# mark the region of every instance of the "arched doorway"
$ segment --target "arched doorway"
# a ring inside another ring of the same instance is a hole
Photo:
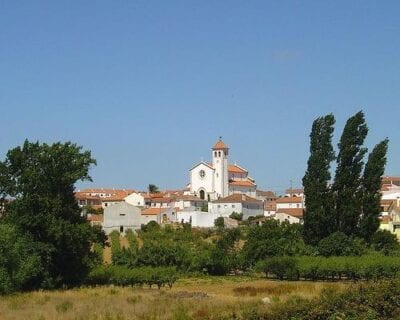
[[[205,191],[204,190],[200,190],[199,195],[200,195],[200,199],[205,200]]]

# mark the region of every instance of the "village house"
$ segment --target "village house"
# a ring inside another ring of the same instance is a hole
[[[143,222],[140,208],[132,205],[125,202],[120,202],[113,205],[108,206],[104,208],[104,220],[102,225],[103,229],[107,235],[113,231],[117,231],[121,233],[125,233],[129,229],[134,230],[138,230]]]
[[[397,239],[399,239],[400,241],[400,198],[397,199],[397,200],[393,202],[388,211],[388,218],[384,219],[387,221],[388,225],[388,230],[392,233],[396,235]],[[385,221],[381,221],[381,228],[383,230],[386,226],[382,224]]]
[[[276,201],[276,212],[274,218],[282,222],[287,221],[290,223],[302,223],[304,214],[304,197],[300,196],[285,196],[287,197],[278,198]]]
[[[228,217],[234,212],[241,214],[243,214],[243,220],[250,218],[248,217],[253,217],[260,216],[264,214],[263,203],[261,200],[256,199],[244,194],[233,194],[226,197],[216,200],[211,203],[211,212],[217,216]]]

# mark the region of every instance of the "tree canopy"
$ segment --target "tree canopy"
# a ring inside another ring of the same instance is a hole
[[[0,163],[0,189],[3,195],[14,198],[6,207],[1,223],[6,223],[14,226],[30,238],[35,247],[43,269],[40,280],[36,283],[36,287],[56,287],[62,285],[73,285],[79,283],[86,275],[89,269],[92,257],[91,246],[94,241],[104,242],[104,235],[99,231],[91,227],[81,215],[81,211],[74,197],[74,186],[77,181],[91,180],[88,172],[90,167],[96,163],[89,151],[82,151],[82,148],[71,142],[50,144],[25,141],[21,147],[16,147],[8,152],[5,160]]]

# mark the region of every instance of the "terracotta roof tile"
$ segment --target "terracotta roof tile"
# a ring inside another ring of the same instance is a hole
[[[220,139],[219,139],[212,149],[215,150],[225,149],[229,149],[227,145]]]
[[[277,199],[276,198],[276,203],[302,203],[302,197],[282,197]]]
[[[247,171],[243,168],[242,168],[239,166],[235,164],[229,164],[228,167],[228,172],[231,173],[240,173],[245,174],[249,172]]]
[[[141,212],[142,215],[158,215],[168,210],[167,208],[145,208],[147,209],[143,209]]]
[[[229,185],[234,186],[241,186],[250,187],[254,187],[255,185],[254,183],[248,180],[237,180],[229,182]]]
[[[303,218],[304,212],[305,211],[301,208],[290,208],[284,209],[286,208],[281,208],[277,210],[276,213],[282,213],[298,218]]]

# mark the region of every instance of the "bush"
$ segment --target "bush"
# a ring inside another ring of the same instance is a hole
[[[373,319],[398,319],[398,315],[400,311],[400,284],[398,280],[390,280],[373,283],[361,284],[343,292],[335,292],[331,290],[324,290],[320,297],[309,300],[309,299],[294,296],[282,302],[272,305],[267,314],[264,314],[261,319],[277,320],[290,319],[318,320],[321,319]]]
[[[171,288],[178,278],[178,274],[175,268],[167,267],[159,267],[155,268],[147,267],[136,268],[132,269],[121,266],[101,266],[94,269],[89,275],[86,281],[87,285],[109,285],[111,284],[121,286],[138,286],[149,285],[149,288],[156,284],[159,289],[166,285]]]
[[[223,219],[223,217],[220,217],[216,218],[214,222],[214,226],[219,229],[221,229],[225,227],[224,217]]]
[[[374,250],[381,251],[385,254],[389,254],[389,253],[399,249],[399,244],[397,240],[396,236],[387,230],[378,230],[372,237],[371,241],[371,245]]]
[[[236,220],[241,221],[242,221],[243,217],[243,213],[234,212],[233,211],[229,217]]]
[[[356,238],[354,239],[341,232],[335,232],[320,241],[317,248],[318,254],[326,257],[333,256],[359,256],[366,252],[366,246],[363,240]]]
[[[33,246],[31,239],[19,232],[17,228],[11,225],[5,224],[0,224],[0,294],[8,294],[16,291],[32,289],[40,283],[42,276],[42,266],[40,257],[35,246]]]
[[[299,272],[297,260],[295,258],[286,256],[272,257],[260,262],[256,264],[256,270],[264,272],[266,275],[266,277],[271,274],[278,278],[279,280],[283,280],[285,278],[289,280],[299,280]]]

